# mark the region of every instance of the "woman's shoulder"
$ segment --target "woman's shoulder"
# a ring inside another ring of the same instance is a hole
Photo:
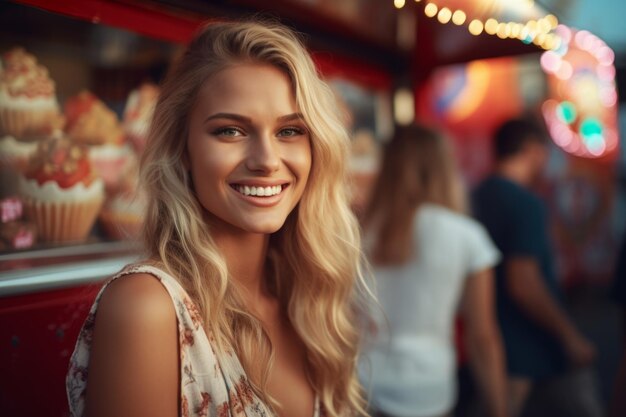
[[[106,318],[117,321],[139,324],[147,324],[153,321],[155,325],[166,322],[168,318],[175,320],[175,311],[171,295],[157,276],[146,272],[129,272],[109,282],[103,290],[98,305],[98,318]]]
[[[433,221],[437,221],[449,224],[453,227],[470,227],[475,221],[465,214],[454,211],[442,205],[431,203],[425,203],[420,209],[420,216],[429,222]]]
[[[76,415],[82,415],[84,409],[99,410],[102,415],[119,415],[123,409],[131,415],[147,412],[151,415],[162,415],[164,409],[175,413],[177,408],[178,354],[177,319],[174,305],[168,292],[154,275],[146,273],[128,273],[121,279],[114,279],[104,286],[99,297],[79,336],[76,349],[71,360],[67,383],[70,406]],[[91,394],[85,397],[88,374]],[[133,404],[129,405],[123,398],[133,398]]]
[[[466,214],[457,212],[441,205],[427,204],[420,210],[421,222],[425,224],[433,225],[438,231],[448,233],[452,236],[458,237],[461,236],[470,239],[481,237],[487,233],[484,227],[478,221]]]

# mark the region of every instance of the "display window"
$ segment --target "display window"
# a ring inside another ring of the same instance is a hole
[[[4,254],[19,251],[94,243],[136,240],[141,226],[143,199],[137,188],[138,162],[145,145],[147,129],[158,94],[158,82],[181,46],[105,25],[98,25],[12,3],[3,3],[1,15],[0,57],[2,64],[0,72],[0,249]]]

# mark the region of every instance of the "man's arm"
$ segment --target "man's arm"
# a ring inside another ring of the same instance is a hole
[[[555,301],[548,291],[542,278],[539,266],[534,258],[529,256],[514,256],[505,261],[506,286],[510,296],[515,301],[522,311],[528,315],[533,321],[551,333],[560,340],[573,364],[582,366],[591,363],[595,356],[595,349],[591,344],[576,328],[559,305]]]

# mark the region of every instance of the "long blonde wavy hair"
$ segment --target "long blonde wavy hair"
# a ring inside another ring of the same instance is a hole
[[[363,225],[373,237],[370,257],[374,264],[385,265],[400,264],[407,261],[415,251],[412,226],[417,209],[424,203],[434,203],[459,213],[466,213],[467,203],[465,194],[451,149],[447,139],[434,130],[417,124],[406,126],[397,127],[393,138],[386,147],[380,173],[373,188],[372,197],[363,218]]]
[[[349,208],[344,184],[349,138],[339,119],[332,92],[320,78],[312,61],[299,39],[292,31],[276,23],[242,22],[211,23],[202,28],[164,80],[149,132],[148,143],[141,163],[141,181],[149,198],[143,238],[149,257],[177,278],[197,303],[205,319],[205,329],[214,336],[219,350],[235,350],[257,395],[273,408],[277,403],[265,390],[273,355],[271,343],[259,320],[247,310],[229,273],[229,269],[203,218],[203,209],[190,186],[190,173],[184,168],[189,115],[195,103],[198,90],[207,79],[220,70],[243,63],[255,62],[273,65],[288,75],[293,86],[297,105],[309,129],[312,152],[312,167],[306,188],[300,201],[280,230],[271,235],[268,254],[269,284],[306,348],[311,382],[328,416],[366,414],[360,387],[355,374],[359,333],[355,326],[354,294],[361,280],[359,227]]]

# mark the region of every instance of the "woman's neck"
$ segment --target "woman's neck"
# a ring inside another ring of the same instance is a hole
[[[269,235],[263,234],[250,233],[242,231],[237,232],[232,230],[223,231],[213,229],[213,237],[217,245],[220,249],[226,261],[230,275],[237,283],[241,289],[246,300],[256,305],[269,296],[266,279],[266,263],[269,240]]]

